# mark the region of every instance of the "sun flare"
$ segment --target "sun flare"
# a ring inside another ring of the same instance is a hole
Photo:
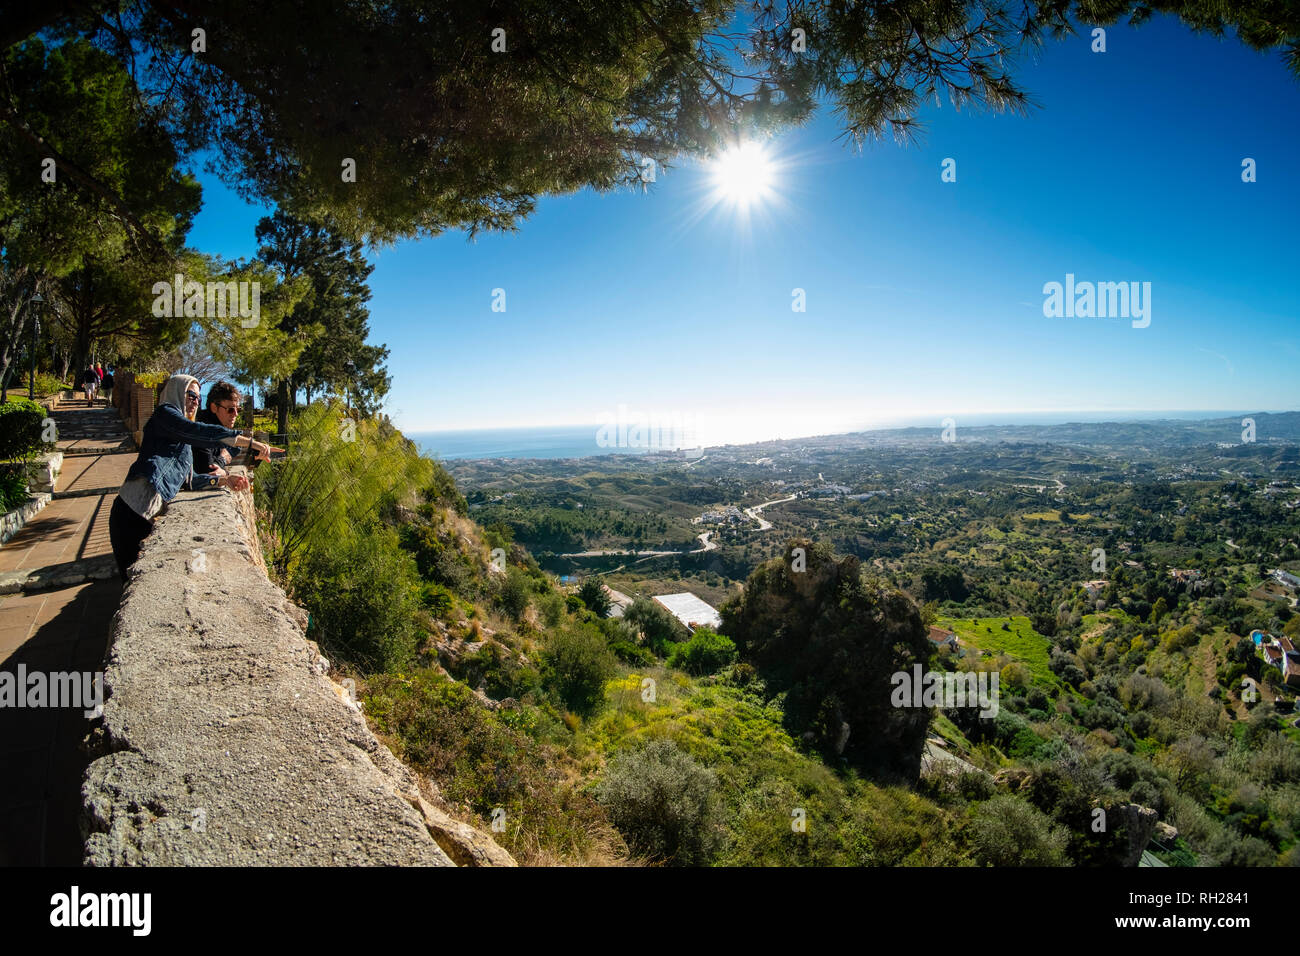
[[[768,198],[771,194],[775,175],[775,165],[762,144],[752,141],[747,141],[730,146],[711,161],[711,176],[717,198],[741,207],[748,207]]]

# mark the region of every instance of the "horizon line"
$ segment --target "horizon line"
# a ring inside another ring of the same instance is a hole
[[[978,410],[962,412],[955,415],[951,412],[921,412],[892,418],[891,423],[935,416],[941,425],[944,418],[955,418],[960,425],[960,417],[1000,415],[1067,415],[1096,414],[1100,415],[1165,414],[1227,416],[1239,414],[1287,414],[1296,412],[1300,409],[1202,409],[1186,408],[1136,409],[1076,409]],[[519,424],[463,425],[451,427],[409,429],[409,434],[433,434],[446,435],[530,430],[590,428],[597,429],[618,423],[608,421],[602,422],[593,420]],[[820,437],[824,435],[852,434],[860,432],[924,427],[914,424],[892,424],[868,424],[864,427],[795,437]],[[1009,422],[966,427],[1018,427],[1024,423]],[[630,419],[625,424],[637,424],[642,417],[650,423],[659,421],[653,414]],[[1104,421],[1087,422],[1095,425]],[[1067,421],[1059,424],[1071,424]]]

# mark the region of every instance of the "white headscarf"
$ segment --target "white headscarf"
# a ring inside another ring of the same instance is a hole
[[[182,413],[192,420],[194,416],[189,414],[185,401],[185,393],[191,383],[198,383],[197,378],[188,375],[178,374],[170,377],[163,387],[159,404],[171,404],[179,408]],[[197,404],[195,409],[197,413]]]

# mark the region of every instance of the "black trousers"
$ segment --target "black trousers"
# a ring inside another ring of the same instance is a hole
[[[123,581],[127,581],[127,570],[138,558],[142,541],[153,531],[153,523],[143,518],[128,506],[119,496],[115,498],[109,517],[109,527],[111,546]]]

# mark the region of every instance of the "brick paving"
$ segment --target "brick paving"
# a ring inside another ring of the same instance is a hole
[[[58,493],[83,492],[93,489],[111,489],[114,494],[123,481],[130,466],[136,458],[133,451],[127,454],[107,454],[72,456],[65,457],[57,487]]]
[[[80,865],[82,856],[80,787],[89,760],[80,747],[90,725],[81,708],[25,708],[0,706],[0,865]],[[66,459],[56,486],[56,498],[0,549],[0,571],[56,567],[111,553],[108,531],[108,512],[135,453],[115,408],[87,409],[84,402],[58,405],[53,413]],[[93,672],[102,670],[108,646],[108,626],[119,605],[123,584],[115,580],[89,582],[59,589],[0,596],[0,671],[18,675],[20,665],[28,672]],[[79,448],[123,447],[123,453],[78,455]],[[78,497],[58,498],[62,492],[94,492]]]

